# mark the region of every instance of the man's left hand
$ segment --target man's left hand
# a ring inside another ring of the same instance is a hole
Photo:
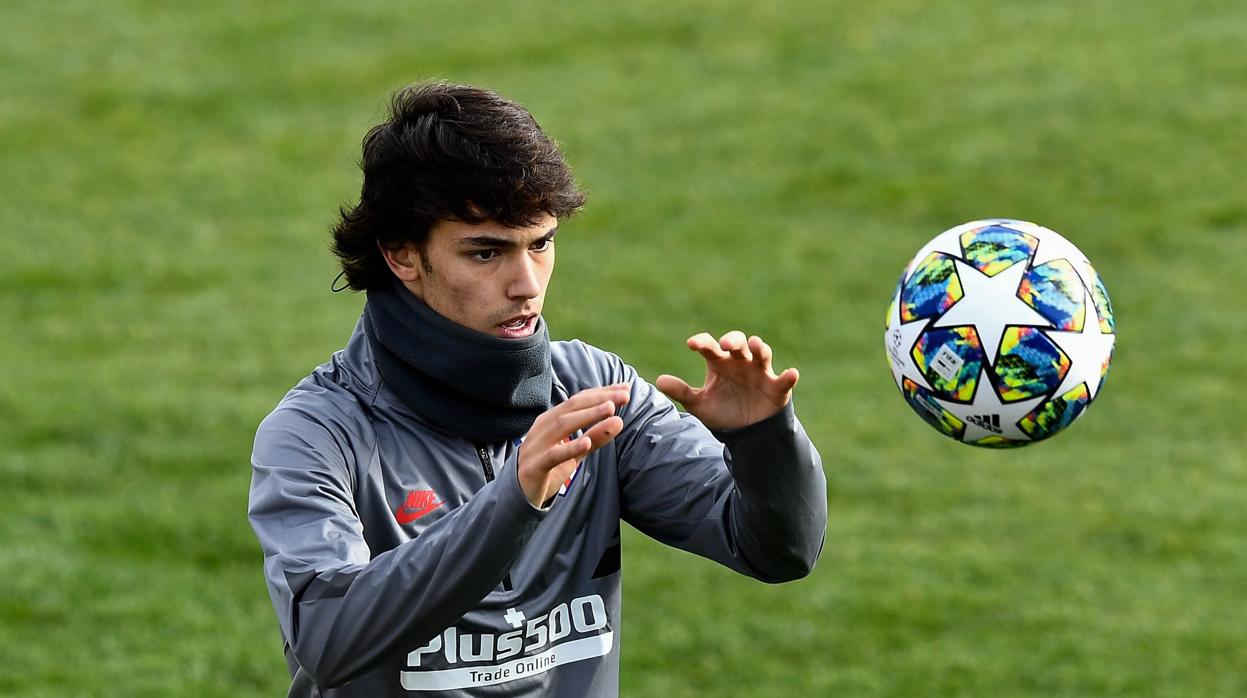
[[[702,355],[708,365],[703,387],[693,388],[680,378],[669,375],[660,375],[656,382],[657,387],[712,429],[721,430],[737,429],[770,417],[787,405],[800,376],[796,368],[788,368],[777,376],[772,369],[772,348],[756,336],[746,337],[742,332],[733,330],[717,341],[708,333],[701,333],[687,339],[688,347]]]

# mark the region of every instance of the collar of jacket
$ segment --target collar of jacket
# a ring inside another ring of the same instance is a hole
[[[362,322],[380,376],[405,405],[432,423],[474,441],[490,442],[516,438],[526,434],[536,417],[551,406],[553,383],[549,335],[544,319],[540,317],[533,335],[520,339],[497,338],[456,324],[432,310],[396,280],[390,287],[369,291]]]

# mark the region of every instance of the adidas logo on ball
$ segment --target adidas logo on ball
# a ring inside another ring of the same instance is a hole
[[[972,415],[966,417],[966,421],[970,422],[982,428],[998,433],[1002,433],[1000,426],[1000,418],[999,414]]]

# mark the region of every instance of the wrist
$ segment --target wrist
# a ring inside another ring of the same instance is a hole
[[[543,511],[548,510],[548,499],[545,495],[549,488],[548,481],[548,473],[534,473],[531,468],[526,469],[517,462],[516,473],[516,486],[527,502],[534,510]]]
[[[744,437],[767,433],[776,429],[785,430],[790,429],[796,416],[791,399],[773,413],[763,418],[738,427],[723,428],[707,425],[716,439],[724,443]]]

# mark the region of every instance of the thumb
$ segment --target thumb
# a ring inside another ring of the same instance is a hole
[[[664,374],[658,377],[655,382],[656,387],[671,398],[687,406],[690,402],[696,399],[697,392],[681,379],[672,375]]]
[[[784,392],[790,391],[794,389],[800,377],[799,371],[794,367],[786,370],[777,377],[780,386]]]

